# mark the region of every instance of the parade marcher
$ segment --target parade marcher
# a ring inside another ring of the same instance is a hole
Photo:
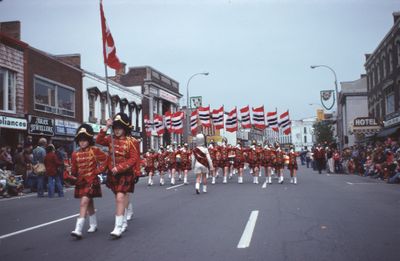
[[[158,161],[158,165],[157,168],[160,174],[160,186],[163,186],[165,182],[164,181],[164,173],[168,171],[167,160],[168,156],[168,152],[166,152],[162,146],[161,146],[157,155],[158,156],[157,161]]]
[[[187,185],[188,183],[188,173],[191,169],[191,152],[188,147],[188,145],[189,144],[185,143],[183,148],[181,152],[181,159],[182,163],[181,164],[182,170],[184,174],[184,184]]]
[[[218,149],[215,145],[214,140],[211,140],[208,147],[208,150],[210,154],[210,157],[213,163],[213,168],[214,170],[210,172],[212,179],[212,180],[211,184],[215,184],[216,180],[216,173],[218,169],[218,160],[217,162],[216,156]]]
[[[321,146],[319,143],[315,149],[314,148],[313,156],[316,162],[316,166],[319,173],[320,175],[322,171],[323,168],[324,170],[325,162],[325,150]]]
[[[153,150],[151,149],[145,154],[144,159],[145,157],[145,171],[148,176],[148,186],[152,186],[153,184],[153,176],[155,171],[155,167],[156,155],[155,155]]]
[[[198,195],[200,192],[200,182],[203,178],[203,192],[206,193],[207,191],[207,179],[206,175],[208,170],[212,171],[214,170],[212,161],[208,150],[206,147],[204,134],[199,133],[196,137],[196,147],[193,151],[192,160],[192,168],[196,176],[195,190]]]
[[[275,162],[274,166],[275,170],[278,175],[279,179],[278,180],[279,184],[283,184],[284,180],[283,173],[284,164],[284,160],[285,152],[283,151],[282,150],[279,143],[277,141],[275,144]]]
[[[293,146],[291,146],[288,155],[289,159],[288,166],[288,170],[289,168],[291,178],[290,183],[297,184],[297,169],[298,171],[297,158],[298,154],[295,152]]]
[[[273,157],[274,151],[272,148],[272,146],[267,144],[267,146],[266,144],[263,151],[264,157],[263,156],[264,160],[263,166],[264,166],[266,181],[264,181],[268,184],[272,184],[271,174],[272,172],[273,162]]]
[[[115,220],[115,225],[114,230],[109,234],[115,238],[119,238],[126,229],[127,227],[127,210],[129,203],[129,192],[133,194],[136,176],[134,169],[140,161],[140,153],[137,148],[137,146],[132,138],[128,137],[131,132],[131,127],[129,121],[129,117],[124,113],[117,113],[113,119],[108,119],[105,127],[101,130],[96,139],[96,143],[109,147],[109,153],[107,181],[106,184],[113,192],[115,196],[116,207]],[[111,136],[105,136],[107,131],[112,125],[112,130],[114,149],[112,146]],[[114,152],[115,158],[115,167],[112,158],[112,152]]]
[[[94,205],[94,198],[102,196],[101,189],[101,184],[98,175],[104,171],[107,163],[107,154],[100,150],[98,147],[94,146],[94,132],[91,126],[87,124],[82,124],[77,130],[75,137],[75,141],[79,148],[78,150],[72,153],[71,162],[71,174],[76,177],[74,197],[80,199],[80,208],[79,217],[77,218],[75,230],[71,232],[71,235],[79,239],[82,237],[82,232],[86,216],[89,216],[89,228],[87,232],[90,233],[97,231],[97,220]]]
[[[253,184],[258,184],[258,175],[259,169],[258,154],[256,146],[256,141],[253,141],[252,145],[248,151],[248,161],[250,170],[252,170],[253,180]]]
[[[230,166],[230,164],[228,156],[228,147],[226,138],[224,138],[223,141],[221,148],[220,146],[221,160],[221,167],[223,171],[223,184],[226,184],[227,182],[227,178]]]
[[[237,170],[238,174],[238,183],[241,184],[243,183],[244,162],[245,160],[244,150],[242,148],[240,143],[239,142],[235,148],[232,148],[231,152],[234,157],[234,163],[233,168]]]

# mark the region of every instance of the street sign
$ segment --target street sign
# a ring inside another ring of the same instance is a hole
[[[193,96],[195,97],[190,97],[190,108],[197,108],[202,106],[202,96]]]

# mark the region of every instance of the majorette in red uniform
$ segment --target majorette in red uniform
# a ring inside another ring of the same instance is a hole
[[[227,145],[227,141],[224,137],[222,146],[220,146],[221,160],[221,165],[220,165],[223,170],[223,183],[226,184],[227,182],[227,177],[230,165],[230,163],[228,157],[228,151],[229,149]]]
[[[259,146],[257,146],[255,141],[253,141],[253,145],[252,146],[248,151],[249,155],[248,160],[250,169],[253,171],[253,182],[254,184],[258,184],[258,177],[260,169],[260,163],[259,154],[262,154],[262,150],[261,152]]]
[[[104,146],[108,146],[109,150],[108,168],[109,168],[106,185],[114,192],[116,204],[116,213],[114,230],[109,234],[118,239],[126,229],[127,225],[127,209],[129,202],[129,197],[128,193],[133,193],[137,171],[139,173],[140,153],[138,150],[138,141],[130,136],[131,128],[129,121],[129,117],[124,113],[119,113],[112,119],[107,120],[106,126],[101,130],[96,139],[96,143]],[[110,135],[106,135],[107,130],[112,126],[114,148],[112,147],[112,143]],[[115,159],[115,167],[112,158],[112,151],[114,151]]]
[[[168,170],[167,162],[168,156],[168,152],[164,150],[165,149],[161,146],[157,155],[158,159],[157,157],[158,164],[157,168],[160,174],[160,186],[163,186],[164,184],[164,175]]]
[[[169,145],[168,152],[168,166],[170,173],[170,179],[171,179],[170,183],[171,185],[175,185],[175,180],[176,164],[176,155],[174,150],[172,146],[173,145]]]
[[[218,170],[219,164],[219,163],[216,157],[218,155],[216,155],[219,149],[218,150],[218,146],[216,146],[214,140],[211,140],[209,146],[208,145],[208,149],[210,156],[210,157],[213,163],[214,171],[213,171],[210,173],[212,177],[212,184],[215,184],[216,180],[216,175]]]
[[[239,142],[235,148],[232,148],[231,153],[233,152],[234,158],[234,163],[233,168],[237,170],[238,172],[238,182],[239,184],[243,183],[243,172],[245,160],[245,154],[244,156],[245,151],[241,146]]]
[[[187,176],[188,178],[188,171],[192,170],[191,169],[191,156],[192,152],[189,150],[188,145],[189,144],[185,143],[182,150],[181,151],[181,168],[184,173],[184,184],[187,185],[188,183]]]
[[[283,174],[284,162],[285,158],[284,160],[285,152],[281,150],[280,145],[278,142],[276,142],[275,147],[275,162],[274,166],[275,170],[278,175],[279,179],[278,181],[281,185],[283,183],[284,179]]]
[[[275,152],[271,144],[265,146],[263,151],[264,157],[264,158],[266,181],[269,185],[270,184],[272,183],[271,174],[273,166],[274,168],[275,156]]]
[[[88,233],[94,233],[97,229],[97,221],[95,211],[93,198],[102,196],[101,189],[101,184],[98,175],[105,170],[107,158],[107,154],[103,152],[98,148],[94,146],[94,142],[93,138],[94,134],[92,127],[87,124],[82,124],[77,130],[75,141],[80,149],[72,153],[71,168],[72,175],[76,176],[77,178],[75,185],[75,192],[74,194],[75,198],[80,198],[80,213],[76,223],[75,230],[71,232],[71,235],[79,239],[82,237],[82,231],[86,215],[89,214],[89,226]]]
[[[157,156],[151,148],[144,156],[145,162],[145,171],[148,176],[148,186],[152,186],[153,184],[153,177],[155,170],[155,165],[157,158]]]
[[[289,160],[288,164],[288,168],[290,171],[291,180],[290,183],[297,184],[297,168],[298,170],[297,159],[298,155],[294,150],[293,146],[291,146],[288,154]]]

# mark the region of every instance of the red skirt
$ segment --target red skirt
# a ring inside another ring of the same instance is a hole
[[[127,170],[129,171],[118,173],[114,175],[110,172],[108,172],[106,186],[112,190],[114,194],[121,193],[133,193],[134,191],[134,185],[135,187],[134,181],[135,177],[131,170]]]
[[[102,197],[101,186],[100,181],[98,177],[95,177],[95,178],[91,180],[87,180],[79,177],[75,184],[75,188],[74,195],[75,198],[81,198],[85,196],[89,198],[91,198]]]

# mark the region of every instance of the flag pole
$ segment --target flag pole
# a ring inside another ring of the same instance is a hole
[[[105,78],[106,82],[107,98],[108,107],[109,111],[110,119],[112,119],[113,115],[112,116],[111,105],[111,101],[109,89],[108,78],[108,74],[107,65],[105,62]],[[113,167],[117,166],[116,165],[115,158],[114,143],[113,132],[111,128],[111,135],[110,133],[111,141],[112,155]]]

